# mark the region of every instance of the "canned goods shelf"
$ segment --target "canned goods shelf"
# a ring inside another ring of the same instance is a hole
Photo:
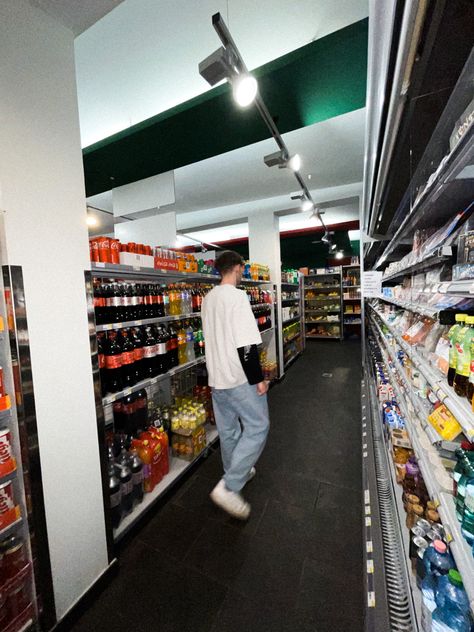
[[[217,441],[218,437],[217,429],[214,426],[206,425],[207,447],[191,461],[188,461],[174,457],[170,457],[170,468],[169,472],[155,488],[152,492],[145,494],[142,502],[134,508],[132,512],[123,518],[122,522],[114,532],[114,540],[118,542],[137,522],[157,501],[160,497],[174,485],[184,474],[188,470],[200,459],[206,454],[207,448]]]
[[[474,414],[468,402],[459,397],[447,383],[444,375],[434,367],[403,339],[399,333],[391,326],[375,308],[371,303],[370,306],[378,317],[389,330],[400,346],[410,358],[414,366],[421,372],[433,391],[453,414],[461,426],[466,437],[470,440],[474,440]]]
[[[104,396],[102,401],[104,406],[105,406],[125,397],[130,394],[138,391],[187,369],[199,365],[205,361],[205,357],[203,356],[192,361],[173,368],[167,372],[162,374],[139,382],[133,386],[122,390],[116,393]]]

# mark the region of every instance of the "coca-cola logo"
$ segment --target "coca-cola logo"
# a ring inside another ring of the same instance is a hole
[[[0,490],[0,514],[4,514],[14,508],[14,505],[12,497],[6,490],[10,488],[4,488]]]
[[[113,240],[111,241],[110,242],[110,248],[115,250],[119,250],[119,243],[117,241]]]

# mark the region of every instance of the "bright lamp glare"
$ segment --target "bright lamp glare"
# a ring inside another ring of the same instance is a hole
[[[298,154],[294,154],[289,160],[287,165],[292,171],[296,172],[300,170],[301,166],[301,158]]]
[[[338,251],[336,254],[336,259],[342,259],[343,257],[343,253],[342,251]]]
[[[87,218],[87,224],[89,227],[93,227],[97,225],[98,223],[97,219],[93,216],[92,215],[88,215]]]
[[[240,107],[248,107],[254,100],[257,94],[258,86],[256,79],[253,76],[245,74],[239,74],[233,81],[233,98]]]
[[[312,202],[311,201],[306,199],[302,202],[302,206],[301,207],[303,212],[305,212],[313,210],[314,206]]]

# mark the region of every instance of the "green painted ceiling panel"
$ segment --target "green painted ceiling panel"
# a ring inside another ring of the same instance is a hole
[[[255,108],[240,110],[234,104],[229,86],[225,83],[189,101],[101,141],[84,149],[83,154],[87,197],[113,188],[206,159],[268,138],[269,134]],[[260,91],[282,134],[306,126],[364,107],[366,92],[368,19],[365,19],[300,48],[255,70]]]

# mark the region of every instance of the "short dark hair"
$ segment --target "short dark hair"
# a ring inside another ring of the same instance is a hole
[[[226,250],[219,254],[215,262],[215,268],[217,269],[221,276],[229,272],[237,265],[244,265],[245,261],[244,261],[243,257],[236,252],[231,250]]]

